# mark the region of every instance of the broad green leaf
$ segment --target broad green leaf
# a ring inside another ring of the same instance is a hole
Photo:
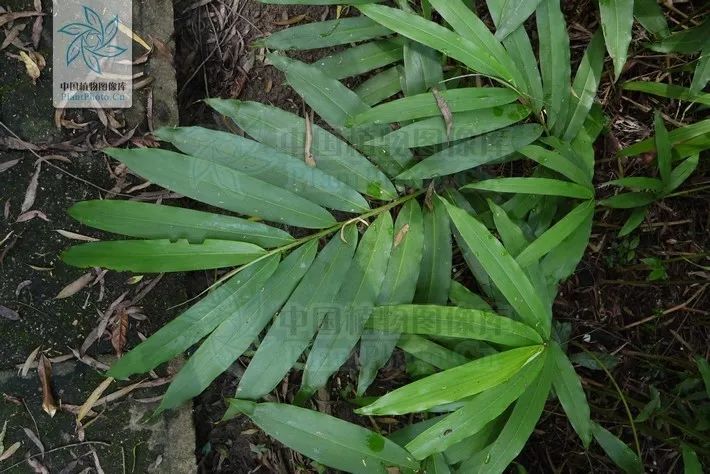
[[[352,423],[347,422],[326,414],[286,404],[268,403],[256,403],[244,400],[232,400],[226,417],[242,413],[246,415],[261,429],[288,447],[324,465],[347,472],[358,473],[373,473],[385,472],[384,467],[399,467],[417,470],[419,465],[405,449],[377,433]]]
[[[643,207],[639,207],[634,209],[629,216],[620,230],[618,234],[619,237],[624,237],[628,235],[642,224],[648,212],[648,206]]]
[[[662,192],[664,188],[664,185],[662,181],[656,178],[644,177],[632,177],[626,177],[610,181],[603,185],[615,185],[629,188],[636,191],[645,191]]]
[[[357,230],[353,225],[345,229],[343,242],[340,235],[335,235],[319,254],[276,318],[260,345],[240,381],[236,394],[239,398],[257,399],[267,394],[278,385],[308,346],[325,316],[325,310],[331,306],[336,295],[344,281],[357,244]]]
[[[255,102],[243,102],[232,100],[207,99],[207,103],[218,112],[229,117],[243,130],[258,141],[303,160],[305,151],[306,125],[303,118],[280,109]],[[381,171],[358,152],[343,141],[314,123],[312,129],[312,152],[317,168],[360,192],[377,199],[394,199],[397,195],[395,188]]]
[[[555,151],[546,149],[537,145],[529,145],[517,150],[522,154],[543,166],[559,173],[582,186],[591,187],[591,182],[586,173],[573,162]]]
[[[506,127],[522,120],[530,114],[529,109],[519,104],[510,104],[502,106],[453,114],[453,124],[450,131],[450,136],[447,132],[447,125],[442,117],[430,117],[405,126],[382,137],[376,138],[367,143],[371,145],[384,145],[408,148],[439,144],[463,139]]]
[[[452,303],[461,308],[474,309],[485,311],[491,311],[490,305],[482,298],[478,295],[474,293],[460,283],[454,280],[452,280],[450,285],[449,298]]]
[[[306,199],[326,207],[348,212],[359,212],[369,209],[367,202],[357,191],[315,167],[308,166],[305,161],[278,151],[270,147],[234,134],[197,127],[163,128],[155,132],[156,138],[170,142],[182,152],[235,170],[292,192]]]
[[[683,462],[684,474],[703,474],[703,468],[701,463],[696,452],[686,444],[682,444],[682,456]]]
[[[509,0],[505,2],[505,6],[501,9],[500,16],[497,22],[497,27],[495,36],[498,40],[502,40],[518,28],[534,13],[541,0]]]
[[[272,256],[248,267],[235,275],[200,301],[171,321],[113,364],[107,375],[119,379],[124,379],[133,374],[147,372],[191,347],[258,294],[264,284],[276,269],[279,261],[278,256]]]
[[[399,339],[396,345],[405,352],[439,369],[445,370],[459,366],[469,362],[468,358],[456,352],[420,336],[409,334],[404,334]]]
[[[666,36],[670,33],[668,25],[662,10],[657,0],[634,0],[634,15],[638,22],[652,35],[661,37]]]
[[[461,472],[474,472],[483,474],[502,473],[505,469],[520,453],[531,435],[543,411],[545,403],[548,397],[552,380],[555,375],[552,370],[549,354],[542,354],[546,359],[544,365],[535,381],[528,387],[515,404],[510,416],[505,425],[485,456],[475,458],[481,461],[476,464],[465,462],[460,466]]]
[[[411,303],[415,294],[422,258],[424,238],[423,221],[421,210],[415,199],[411,199],[401,208],[394,226],[394,236],[392,248],[381,290],[377,299],[377,305],[403,304]],[[360,366],[360,374],[358,380],[358,394],[361,395],[373,381],[377,372],[389,359],[397,343],[398,335],[391,334],[365,329],[360,344],[359,360]]]
[[[362,100],[366,105],[373,106],[401,91],[400,72],[397,67],[392,67],[374,75],[355,88],[354,91]]]
[[[707,85],[710,80],[710,43],[709,45],[704,46],[697,61],[693,77],[690,88],[692,94],[696,94],[702,91]],[[703,96],[708,96],[708,94],[703,94]],[[708,102],[710,102],[710,97],[708,97]]]
[[[297,249],[284,259],[274,273],[266,282],[260,292],[253,297],[250,301],[233,313],[210,334],[180,370],[169,387],[162,400],[158,411],[174,408],[198,395],[248,349],[271,319],[284,303],[312,263],[317,251],[317,241],[313,240]]]
[[[592,439],[592,430],[589,406],[580,379],[570,361],[557,343],[552,341],[549,348],[555,375],[553,379],[553,385],[558,398],[571,424],[582,440],[585,449],[589,447]]]
[[[433,455],[424,461],[423,465],[424,471],[428,474],[451,474],[452,472],[445,458],[442,454],[437,454]]]
[[[202,270],[235,266],[248,263],[267,253],[262,248],[250,243],[219,240],[206,240],[198,244],[193,244],[184,239],[173,242],[169,240],[120,240],[117,241],[92,242],[74,246],[63,252],[62,258],[65,263],[82,268],[99,267],[120,271],[145,272],[151,273]]]
[[[558,247],[569,236],[573,233],[589,219],[594,215],[594,200],[589,200],[577,206],[563,218],[552,226],[529,245],[515,258],[522,268],[529,266],[537,262],[551,251]]]
[[[695,361],[703,381],[707,395],[710,397],[710,363],[705,359],[699,356],[695,356]]]
[[[447,175],[486,164],[503,158],[512,154],[524,146],[534,141],[541,135],[543,128],[537,124],[523,124],[508,127],[488,133],[484,135],[460,142],[430,156],[399,175],[398,179],[430,178]]]
[[[522,230],[510,217],[505,210],[496,204],[490,199],[487,200],[494,221],[495,227],[505,248],[512,256],[517,257],[529,244],[529,243]]]
[[[675,190],[695,171],[699,163],[699,155],[697,154],[686,159],[673,169],[670,176],[668,187],[668,192]]]
[[[371,123],[379,124],[383,123],[404,122],[408,120],[430,117],[441,117],[441,111],[436,102],[435,96],[428,92],[384,103],[354,117],[347,125],[352,126]],[[508,104],[515,101],[518,97],[517,93],[509,89],[493,87],[472,87],[446,90],[440,92],[441,97],[445,100],[451,112],[455,113],[488,108]]]
[[[668,188],[670,184],[670,177],[672,166],[672,149],[667,129],[665,127],[661,113],[657,110],[654,115],[654,126],[656,134],[655,136],[657,155],[657,162],[660,176],[666,188]]]
[[[649,81],[631,81],[623,84],[624,90],[637,91],[662,97],[700,103],[706,105],[710,105],[710,93],[703,93],[699,91],[694,91],[688,88],[676,85]]]
[[[600,20],[607,49],[613,61],[615,78],[618,79],[622,71],[627,59],[628,49],[631,40],[633,20],[634,0],[599,0]]]
[[[598,31],[593,35],[579,66],[572,85],[569,108],[567,113],[566,128],[559,126],[558,130],[564,130],[562,136],[564,140],[570,141],[574,139],[582,128],[592,106],[601,79],[604,59],[604,51],[602,34]]]
[[[482,451],[493,442],[505,423],[505,414],[490,422],[482,429],[475,434],[456,444],[447,449],[444,454],[447,461],[451,464],[459,464],[469,459],[477,453]]]
[[[636,453],[617,437],[596,423],[592,422],[592,431],[595,439],[613,462],[627,474],[642,474],[644,470],[643,466]]]
[[[506,410],[508,406],[518,399],[538,376],[545,362],[545,357],[538,357],[504,383],[478,394],[468,401],[464,402],[463,406],[424,431],[406,445],[407,450],[417,459],[423,459],[434,453],[441,452],[475,434],[482,430],[488,423],[494,420]]]
[[[293,26],[274,33],[257,43],[258,45],[277,50],[298,50],[317,49],[363,41],[392,34],[390,30],[365,17],[359,16],[326,21],[309,23],[304,25]]]
[[[398,305],[394,306],[382,306],[375,308],[368,322],[368,327],[387,332],[431,335],[482,340],[515,347],[542,343],[542,339],[533,329],[524,324],[491,312],[447,306],[427,305]]]
[[[541,262],[542,273],[549,282],[555,284],[568,278],[574,272],[582,258],[589,243],[593,221],[593,214],[588,216],[588,219],[581,225],[559,245],[544,257]]]
[[[334,301],[334,305],[325,317],[311,348],[304,370],[301,391],[305,396],[326,385],[328,378],[345,363],[359,340],[382,287],[393,243],[393,224],[390,212],[383,212],[368,228],[361,240],[345,279],[347,284],[343,286]]]
[[[503,246],[488,230],[484,225],[464,211],[442,200],[446,207],[453,224],[461,236],[459,243],[462,249],[472,253],[495,285],[526,324],[536,329],[544,338],[550,334],[550,311],[545,306],[527,277],[519,265]]]
[[[395,415],[423,411],[435,406],[454,402],[485,391],[506,381],[537,358],[543,356],[543,346],[532,346],[513,349],[479,359],[457,367],[432,375],[390,392],[370,405],[355,411],[363,415]]]
[[[356,115],[370,108],[351,90],[338,81],[326,75],[317,67],[276,54],[269,54],[268,57],[273,65],[285,73],[288,83],[322,119],[348,141],[357,147],[389,175],[397,175],[413,158],[410,151],[402,147],[381,147],[366,146],[370,141],[389,132],[390,128],[383,124],[349,128],[344,125]]]
[[[559,121],[564,121],[567,115],[571,77],[571,62],[569,44],[569,37],[567,33],[565,20],[560,8],[560,0],[543,0],[539,3],[536,13],[537,28],[539,40],[539,48],[540,66],[544,96],[544,104],[548,125],[550,129]]]
[[[568,197],[587,200],[594,198],[594,191],[588,187],[581,186],[577,184],[554,179],[529,177],[531,178],[498,178],[490,179],[466,185],[461,189],[478,189],[476,190],[510,193],[530,194]]]
[[[127,165],[135,173],[156,184],[199,201],[246,215],[255,216],[276,222],[307,228],[325,228],[335,224],[335,219],[323,208],[291,192],[257,179],[235,170],[209,161],[165,150],[153,149],[106,149],[105,153]]]
[[[446,304],[447,301],[452,269],[452,243],[449,219],[442,203],[435,199],[432,202],[432,209],[425,207],[423,214],[423,228],[424,234],[421,264],[414,301],[419,303]]]
[[[348,48],[341,52],[330,55],[314,63],[317,66],[327,75],[335,79],[341,79],[366,73],[375,69],[400,61],[403,56],[403,49],[401,41],[391,40],[384,40],[380,41],[374,41],[357,46]]]
[[[129,236],[148,239],[168,239],[172,241],[185,239],[192,243],[201,243],[206,239],[227,240],[248,242],[266,248],[273,248],[293,242],[293,238],[282,230],[260,223],[240,218],[176,207],[129,201],[107,200],[93,200],[76,203],[67,211],[71,216],[86,225],[106,231]]]
[[[606,199],[600,200],[598,204],[608,207],[620,209],[627,209],[646,206],[656,201],[656,197],[652,194],[644,192],[630,192],[616,195]]]
[[[676,53],[691,54],[699,51],[707,46],[708,42],[707,28],[710,24],[710,20],[707,19],[699,25],[690,28],[677,31],[665,37],[661,40],[655,43],[648,45],[648,48],[656,52],[665,53],[675,52]]]
[[[710,119],[706,119],[683,127],[677,128],[669,132],[669,137],[672,144],[673,148],[680,152],[680,148],[683,144],[692,142],[695,140],[701,140],[705,148],[710,146],[707,137],[710,133]],[[623,157],[628,156],[632,156],[656,150],[654,137],[650,137],[626,148],[620,151],[618,155]],[[694,154],[694,151],[688,155]]]
[[[498,59],[480,45],[446,28],[412,13],[381,5],[370,4],[358,7],[363,14],[384,26],[404,36],[441,52],[445,55],[462,62],[473,70],[486,75],[498,77],[507,82],[512,82],[513,74],[501,65]],[[430,3],[440,12],[439,0]],[[457,1],[446,0],[448,2],[457,3]],[[507,56],[504,50],[502,55]]]
[[[429,89],[438,85],[443,79],[443,73],[440,54],[435,50],[424,45],[410,40],[405,40],[403,52],[404,66],[404,89],[405,95],[413,95],[423,93]]]
[[[534,111],[539,115],[542,108],[544,98],[540,73],[538,67],[538,62],[534,52],[528,35],[522,23],[503,40],[503,45],[517,67],[522,73],[523,82],[519,85],[524,86],[526,98],[532,105]],[[502,10],[507,7],[507,0],[487,0],[486,2],[494,24],[499,25]],[[538,4],[539,0],[530,3]]]
[[[343,2],[338,0],[260,0],[261,3],[269,4],[290,5],[342,5]],[[355,5],[371,3],[376,3],[383,0],[348,0],[347,5]]]

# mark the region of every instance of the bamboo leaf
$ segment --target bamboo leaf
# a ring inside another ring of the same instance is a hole
[[[567,114],[571,77],[571,62],[569,44],[569,37],[566,30],[566,23],[560,8],[560,0],[543,0],[539,3],[536,13],[537,28],[539,40],[539,52],[545,109],[547,116],[548,128],[552,128],[558,121],[564,121]]]
[[[152,273],[188,271],[221,268],[246,264],[266,254],[262,248],[250,243],[218,240],[206,240],[199,244],[192,244],[185,240],[172,241],[168,240],[123,240],[117,241],[92,242],[71,247],[62,254],[62,258],[65,263],[82,268],[99,267],[120,271],[145,272]]]
[[[624,443],[620,439],[593,421],[592,426],[593,436],[611,460],[627,474],[642,474],[644,470],[643,466],[637,455]]]
[[[444,206],[440,201],[434,199],[432,209],[425,208],[423,214],[423,252],[414,301],[419,303],[446,304],[447,301],[452,268],[452,245],[449,219]]]
[[[475,189],[485,191],[508,193],[533,194],[539,195],[560,196],[586,200],[594,198],[594,191],[587,187],[581,186],[577,184],[559,180],[546,178],[532,178],[498,178],[490,179],[466,185],[461,189]]]
[[[175,207],[128,201],[106,200],[91,200],[77,203],[67,211],[71,216],[86,225],[113,233],[148,239],[168,239],[172,241],[185,239],[192,243],[200,243],[207,239],[242,241],[251,243],[266,248],[273,248],[293,242],[293,238],[282,230],[259,223],[240,218]]]
[[[445,149],[426,158],[398,176],[398,179],[430,178],[452,174],[496,161],[510,155],[536,140],[542,133],[542,127],[537,124],[524,124],[507,127],[481,136],[457,143]]]
[[[396,345],[408,354],[436,368],[445,370],[459,366],[471,361],[466,357],[441,345],[420,336],[409,334],[404,334],[399,339]]]
[[[630,192],[628,193],[619,194],[603,200],[599,201],[599,204],[607,207],[621,209],[627,209],[646,206],[656,201],[656,197],[652,194],[644,192]]]
[[[382,40],[369,42],[361,45],[348,48],[341,52],[330,55],[314,63],[325,74],[335,79],[341,79],[366,73],[375,69],[400,61],[403,57],[403,47],[401,41],[393,40]]]
[[[629,188],[636,191],[647,191],[660,192],[664,190],[664,185],[662,181],[656,178],[642,177],[626,177],[606,182],[605,185],[615,185]]]
[[[504,412],[510,404],[520,397],[538,376],[544,364],[545,357],[538,357],[517,373],[509,380],[499,385],[474,396],[471,400],[465,402],[462,407],[439,421],[424,431],[406,445],[407,450],[417,459],[422,459],[436,453],[442,452],[452,446],[479,432],[490,422],[494,420]]]
[[[582,440],[585,449],[589,447],[592,439],[592,423],[590,417],[590,410],[580,379],[571,363],[560,347],[556,342],[552,341],[549,348],[553,366],[555,370],[556,375],[553,380],[553,386],[560,402],[570,422],[575,430]]]
[[[706,44],[703,48],[697,61],[690,88],[691,94],[698,94],[705,88],[710,80],[710,44]],[[710,102],[710,98],[707,93],[702,95],[707,98],[708,102]]]
[[[279,261],[278,256],[273,256],[257,262],[238,273],[199,302],[178,316],[113,364],[107,375],[119,379],[124,379],[133,374],[147,372],[184,351],[208,334],[222,322],[253,298],[276,269]]]
[[[317,49],[363,41],[391,34],[390,30],[378,24],[366,17],[358,16],[326,21],[309,23],[304,25],[293,26],[274,33],[258,43],[270,49],[281,50],[300,50]]]
[[[437,454],[433,455],[424,461],[423,467],[425,472],[429,474],[451,474],[452,472],[445,458],[442,454]]]
[[[394,238],[390,257],[380,293],[377,299],[378,305],[402,304],[411,303],[414,297],[421,264],[424,240],[423,221],[421,210],[416,201],[412,199],[401,208],[394,226]],[[359,360],[360,364],[360,374],[358,380],[358,395],[362,394],[373,381],[378,371],[389,359],[398,341],[398,335],[365,329],[360,344]]]
[[[662,97],[687,101],[710,105],[710,93],[702,93],[700,90],[694,91],[688,88],[671,84],[646,81],[630,81],[623,84],[623,89],[633,91],[637,91]]]
[[[450,288],[449,297],[450,301],[457,306],[462,308],[482,310],[483,311],[491,311],[490,305],[482,298],[478,295],[472,292],[467,288],[455,280],[452,280]]]
[[[676,53],[691,54],[699,51],[706,47],[708,42],[707,29],[710,24],[710,20],[707,19],[699,25],[686,29],[682,29],[667,36],[655,43],[648,45],[648,48],[656,52],[665,53],[675,52]]]
[[[447,306],[427,305],[398,305],[394,306],[380,306],[374,310],[368,322],[368,327],[388,332],[464,338],[487,341],[514,347],[541,343],[542,339],[535,331],[526,325],[491,312]]]
[[[356,473],[383,472],[385,467],[395,466],[417,470],[419,466],[409,453],[397,444],[378,434],[362,427],[319,412],[285,404],[269,403],[258,403],[232,399],[225,419],[240,413],[245,414],[261,429],[288,447],[324,465],[344,471]]]
[[[510,0],[506,2],[505,7],[501,9],[501,13],[498,21],[495,36],[498,40],[502,40],[518,28],[534,13],[541,0]]]
[[[680,148],[685,144],[689,144],[696,140],[700,140],[704,148],[710,146],[706,138],[710,132],[710,119],[706,119],[684,127],[677,128],[669,132],[669,138],[674,149],[680,153]],[[626,148],[620,151],[618,155],[623,157],[628,156],[632,156],[656,150],[654,137],[650,137]],[[692,151],[688,156],[699,152],[699,151]]]
[[[672,166],[672,149],[667,129],[665,127],[661,113],[657,110],[654,115],[654,126],[656,134],[655,136],[657,155],[657,162],[660,176],[666,188],[670,186],[670,178]]]
[[[699,163],[699,155],[697,154],[686,159],[673,169],[670,176],[668,187],[668,192],[675,190],[695,171]]]
[[[229,100],[208,99],[207,103],[218,112],[229,117],[243,130],[258,141],[288,154],[295,156],[300,160],[304,160],[306,130],[305,119],[277,108],[254,102],[244,102]],[[313,138],[311,151],[317,164],[317,168],[360,192],[377,199],[394,199],[397,195],[395,188],[381,171],[353,148],[329,132],[314,124],[311,129]]]
[[[492,214],[495,227],[505,248],[512,256],[516,257],[530,244],[522,230],[510,217],[504,209],[496,204],[490,198],[487,201]]]
[[[648,212],[648,206],[643,207],[635,208],[630,215],[620,230],[618,234],[619,237],[624,237],[628,235],[636,229],[644,220]]]
[[[308,166],[305,161],[277,151],[270,147],[234,134],[197,127],[163,128],[155,132],[156,137],[171,143],[185,154],[228,167],[257,179],[285,189],[323,206],[347,212],[359,212],[369,209],[368,202],[353,189],[317,168]]]
[[[698,456],[696,452],[691,448],[683,443],[682,448],[682,455],[684,471],[684,474],[703,474],[703,468]]]
[[[591,187],[591,183],[587,174],[570,160],[554,151],[546,149],[537,145],[529,145],[517,150],[522,154],[545,167],[559,173],[582,186]]]
[[[549,335],[551,314],[537,294],[532,284],[519,265],[502,245],[488,230],[484,225],[464,211],[443,200],[453,224],[461,236],[460,245],[464,250],[472,253],[495,285],[526,324],[534,328],[544,337]]]
[[[487,390],[504,382],[543,354],[543,346],[530,346],[511,350],[485,357],[451,369],[427,377],[388,393],[370,405],[356,410],[357,413],[364,415],[404,414],[426,410],[435,406],[454,402]]]
[[[600,18],[607,49],[613,61],[615,78],[618,79],[626,62],[632,31],[634,4],[634,0],[600,0],[599,5],[601,18]]]
[[[152,149],[106,149],[105,153],[127,165],[130,169],[151,182],[202,202],[247,215],[252,215],[276,222],[309,228],[324,228],[335,224],[335,219],[323,208],[288,191],[251,177],[235,170],[212,162],[164,150]]]
[[[246,304],[233,313],[214,330],[182,367],[170,385],[161,402],[158,412],[179,406],[198,395],[248,349],[274,315],[281,307],[309,268],[316,254],[318,243],[314,240],[293,251],[280,265],[264,285],[261,291]]]
[[[235,396],[248,399],[257,399],[267,394],[278,385],[308,346],[325,316],[324,309],[330,306],[344,281],[357,244],[357,230],[352,226],[345,229],[342,240],[340,235],[334,236],[317,257],[303,278],[281,310],[264,338],[241,379]]]
[[[439,84],[443,79],[443,73],[440,54],[435,50],[424,45],[410,40],[405,40],[403,52],[405,85],[403,89],[406,95],[413,95],[422,93]]]
[[[347,125],[355,126],[367,123],[379,124],[384,123],[403,122],[421,118],[441,116],[441,112],[432,93],[427,92],[384,103],[354,117]],[[515,101],[518,96],[515,92],[505,88],[483,87],[472,87],[446,90],[440,92],[441,96],[446,102],[452,113],[483,109],[508,104]]]
[[[366,105],[373,106],[401,91],[400,73],[397,67],[392,67],[372,76],[354,89],[355,93],[360,97]]]
[[[670,31],[665,17],[657,0],[634,0],[634,15],[638,22],[650,33],[655,36],[663,37],[669,35]]]
[[[572,234],[594,215],[594,200],[589,200],[577,206],[564,217],[541,235],[521,252],[516,258],[517,261],[522,268],[527,267],[536,263],[551,251],[558,247],[566,238]]]
[[[390,212],[384,212],[370,226],[362,238],[346,277],[348,285],[342,287],[335,300],[335,304],[325,317],[311,348],[304,370],[301,391],[303,395],[310,394],[327,383],[328,378],[344,364],[361,336],[365,325],[376,302],[382,286],[391,251],[393,239],[393,224]]]
[[[442,117],[432,117],[424,119],[403,127],[384,136],[373,139],[366,143],[375,146],[389,146],[409,148],[445,143],[479,135],[511,125],[524,119],[530,114],[529,109],[519,104],[511,104],[502,106],[453,114],[453,125],[448,134],[446,123]]]

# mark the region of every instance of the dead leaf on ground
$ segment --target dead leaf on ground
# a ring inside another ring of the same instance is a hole
[[[34,151],[41,150],[41,147],[25,141],[18,139],[14,137],[0,137],[0,147],[11,150],[25,151],[23,150]]]
[[[21,442],[17,442],[12,445],[6,450],[0,454],[0,462],[9,459],[21,446]]]
[[[0,46],[0,50],[3,50],[13,43],[13,42],[25,28],[27,26],[24,24],[18,24],[14,26],[9,30],[5,32],[5,39]]]
[[[32,57],[25,52],[21,50],[19,58],[25,65],[28,76],[29,76],[35,85],[37,80],[41,74],[40,67],[33,57]]]
[[[26,461],[35,474],[50,474],[50,471],[41,462],[36,459],[31,457],[26,457]]]
[[[12,12],[8,13],[0,14],[0,27],[6,24],[18,19],[41,15],[45,14],[38,11],[25,11],[23,12]]]
[[[77,422],[81,422],[82,419],[87,416],[87,415],[95,405],[96,401],[100,399],[103,394],[114,380],[111,376],[102,382],[90,395],[81,407],[77,415]]]
[[[75,240],[90,242],[95,242],[99,241],[99,239],[68,231],[61,229],[54,230],[61,235],[67,238]]]
[[[313,114],[312,111],[309,115],[304,103],[304,113],[305,119],[306,133],[304,147],[304,152],[305,162],[308,166],[312,167],[316,167],[317,164],[312,154],[313,131],[312,133]]]
[[[23,429],[28,438],[37,446],[43,457],[45,453],[45,448],[43,444],[36,433],[30,429],[25,427],[23,427]]]
[[[41,385],[43,394],[42,409],[53,418],[56,413],[58,408],[54,398],[52,387],[52,370],[51,363],[44,354],[40,354],[40,358],[38,368],[38,375]]]
[[[19,297],[23,289],[31,285],[32,281],[30,280],[25,280],[20,283],[17,286],[15,290],[15,297]]]
[[[438,107],[440,111],[446,125],[447,140],[450,141],[451,139],[451,133],[453,125],[453,115],[448,104],[438,89],[434,87],[432,89],[432,93],[434,96]]]
[[[296,24],[302,21],[306,18],[306,14],[300,14],[287,19],[283,20],[274,21],[273,24],[280,26],[287,26],[291,25]]]
[[[32,29],[32,33],[31,37],[34,48],[37,49],[39,45],[44,26],[43,23],[43,16],[38,16],[34,21]]]
[[[31,209],[35,202],[38,185],[39,176],[41,171],[41,163],[36,164],[36,169],[31,179],[25,194],[24,200],[21,207],[21,213],[24,213],[30,209]]]
[[[121,357],[127,341],[127,333],[129,325],[129,316],[127,310],[122,310],[117,314],[114,327],[111,334],[111,343],[116,352],[117,357]]]
[[[394,246],[395,248],[400,245],[403,240],[407,234],[410,228],[410,224],[405,224],[398,232],[395,237],[394,242]]]
[[[22,214],[17,218],[16,223],[20,223],[29,221],[36,218],[39,218],[47,222],[51,222],[50,221],[47,216],[43,212],[36,210],[32,210]]]
[[[62,299],[70,297],[74,295],[89,285],[93,279],[95,275],[93,271],[87,273],[83,275],[66,286],[55,296],[55,299]]]
[[[0,305],[0,317],[7,320],[16,321],[20,320],[20,318],[19,314],[15,311],[8,308],[4,306]]]
[[[0,164],[0,173],[6,171],[19,163],[20,159],[14,159],[16,160],[11,160],[1,163]]]

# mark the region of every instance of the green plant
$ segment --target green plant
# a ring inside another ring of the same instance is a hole
[[[270,49],[293,50],[360,43],[309,65],[272,52],[267,58],[335,134],[305,118],[261,103],[211,99],[206,102],[252,138],[196,127],[158,130],[155,136],[179,150],[107,150],[108,154],[152,182],[212,206],[279,224],[282,229],[249,219],[164,206],[126,202],[78,203],[69,213],[87,225],[141,239],[82,244],[63,254],[69,264],[146,272],[241,266],[220,278],[212,292],[115,363],[108,374],[119,379],[146,372],[201,342],[164,395],[159,411],[177,406],[195,396],[253,345],[258,345],[224,418],[243,413],[269,434],[318,462],[349,472],[380,472],[392,465],[407,473],[419,468],[468,472],[502,472],[522,450],[553,390],[586,448],[594,439],[628,472],[641,472],[640,458],[621,441],[593,421],[579,377],[552,330],[552,306],[559,282],[572,275],[589,241],[594,210],[594,143],[605,121],[594,99],[603,68],[603,35],[595,33],[572,79],[568,37],[558,1],[514,2],[522,8],[506,9],[501,0],[488,0],[489,11],[498,28],[495,35],[462,1],[432,0],[422,3],[421,16],[404,0],[397,8],[357,1],[362,16],[292,27],[267,37],[260,44]],[[363,415],[422,413],[429,417],[388,437],[299,406],[255,402],[269,393],[304,355],[305,365],[295,405],[301,405],[345,363],[359,343],[359,374],[354,401]],[[369,403],[362,397],[396,346],[408,353],[420,378]],[[481,294],[451,279],[454,253],[460,251]],[[481,166],[491,164],[509,166],[520,161],[524,176],[492,177]],[[540,68],[523,23],[535,9],[540,47]],[[338,80],[391,66],[351,91]],[[433,8],[452,29],[431,21]],[[483,77],[484,86],[474,85],[466,70]],[[381,103],[401,91],[405,97]],[[454,67],[444,73],[444,57]],[[339,212],[339,222],[328,209]]]

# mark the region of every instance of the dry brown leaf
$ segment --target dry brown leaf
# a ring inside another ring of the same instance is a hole
[[[50,361],[44,354],[40,354],[40,358],[38,368],[38,375],[41,385],[43,394],[42,409],[53,418],[56,413],[58,408],[54,398],[52,387],[52,369]]]
[[[121,357],[127,341],[127,333],[129,325],[129,316],[127,311],[123,310],[117,314],[115,325],[112,331],[111,338],[111,343],[116,352],[117,357]]]
[[[35,474],[50,474],[50,471],[41,462],[36,459],[31,457],[26,457],[26,461]]]
[[[95,405],[96,401],[100,398],[114,380],[111,376],[102,382],[96,389],[95,388],[82,406],[81,406],[77,415],[77,422],[81,422],[82,419],[87,416],[87,415]]]
[[[30,369],[36,358],[41,346],[39,346],[33,350],[27,358],[21,368],[19,372],[22,377],[26,377],[28,374]]]
[[[43,444],[36,433],[30,429],[25,427],[23,427],[23,429],[28,438],[37,446],[43,457],[45,453],[45,448]]]
[[[410,228],[410,224],[405,224],[398,232],[395,237],[394,242],[394,246],[395,248],[400,245],[403,240],[407,234]]]
[[[53,160],[60,161],[66,163],[71,163],[70,159],[62,155],[59,155],[53,154],[51,155],[46,155],[41,157],[38,161],[46,162],[47,161]]]
[[[17,442],[12,445],[6,450],[0,454],[0,462],[9,459],[21,446],[21,442]]]
[[[43,15],[45,14],[37,11],[26,11],[22,12],[15,12],[0,14],[0,27],[8,23],[16,20],[21,18],[25,18],[39,15]]]
[[[316,162],[313,156],[312,151],[312,146],[313,136],[312,129],[313,115],[308,113],[306,109],[304,103],[304,114],[305,118],[306,132],[304,148],[304,152],[305,162],[308,166],[312,167],[316,167]]]
[[[19,314],[15,311],[8,308],[4,306],[0,305],[0,318],[1,318],[13,321],[18,321],[21,319],[20,318]]]
[[[10,211],[11,201],[8,199],[5,203],[3,210],[3,216],[5,220],[9,219]],[[1,262],[1,258],[0,260]]]
[[[18,139],[14,137],[2,137],[0,140],[0,145],[6,149],[23,151],[23,150],[36,151],[42,148],[26,141]]]
[[[283,20],[274,21],[273,24],[280,26],[286,26],[296,24],[302,21],[306,18],[306,14],[302,14]]]
[[[66,286],[55,296],[55,299],[62,299],[70,297],[74,295],[86,287],[93,279],[95,275],[93,271],[87,273],[83,275]]]
[[[41,163],[37,163],[35,172],[32,177],[25,194],[24,200],[21,207],[21,213],[24,213],[30,209],[31,209],[34,204],[36,197],[39,176],[41,171]]]
[[[17,218],[16,223],[20,223],[29,221],[36,218],[39,218],[47,222],[51,222],[50,221],[47,216],[42,212],[37,210],[33,210],[22,214]]]
[[[67,238],[75,240],[90,242],[95,242],[99,241],[99,239],[68,231],[61,229],[54,230],[61,235]]]
[[[20,53],[20,59],[25,65],[28,76],[29,76],[34,84],[36,84],[36,80],[40,77],[41,74],[40,67],[33,57],[32,57],[22,50]]]
[[[24,24],[18,24],[14,26],[9,30],[5,34],[5,39],[0,46],[0,50],[7,48],[19,35],[25,28],[27,26]]]
[[[18,284],[18,285],[15,290],[15,297],[19,297],[23,289],[30,285],[31,285],[32,281],[30,280],[25,280]]]
[[[39,46],[40,41],[43,30],[43,16],[38,16],[35,20],[33,24],[31,37],[34,48],[37,49]]]
[[[0,164],[0,173],[6,171],[19,163],[20,159],[14,159],[16,160],[11,160],[1,163]]]
[[[451,139],[451,133],[453,125],[453,115],[448,104],[438,89],[435,87],[431,89],[434,96],[438,107],[441,113],[443,118],[446,125],[447,140],[450,141]]]

